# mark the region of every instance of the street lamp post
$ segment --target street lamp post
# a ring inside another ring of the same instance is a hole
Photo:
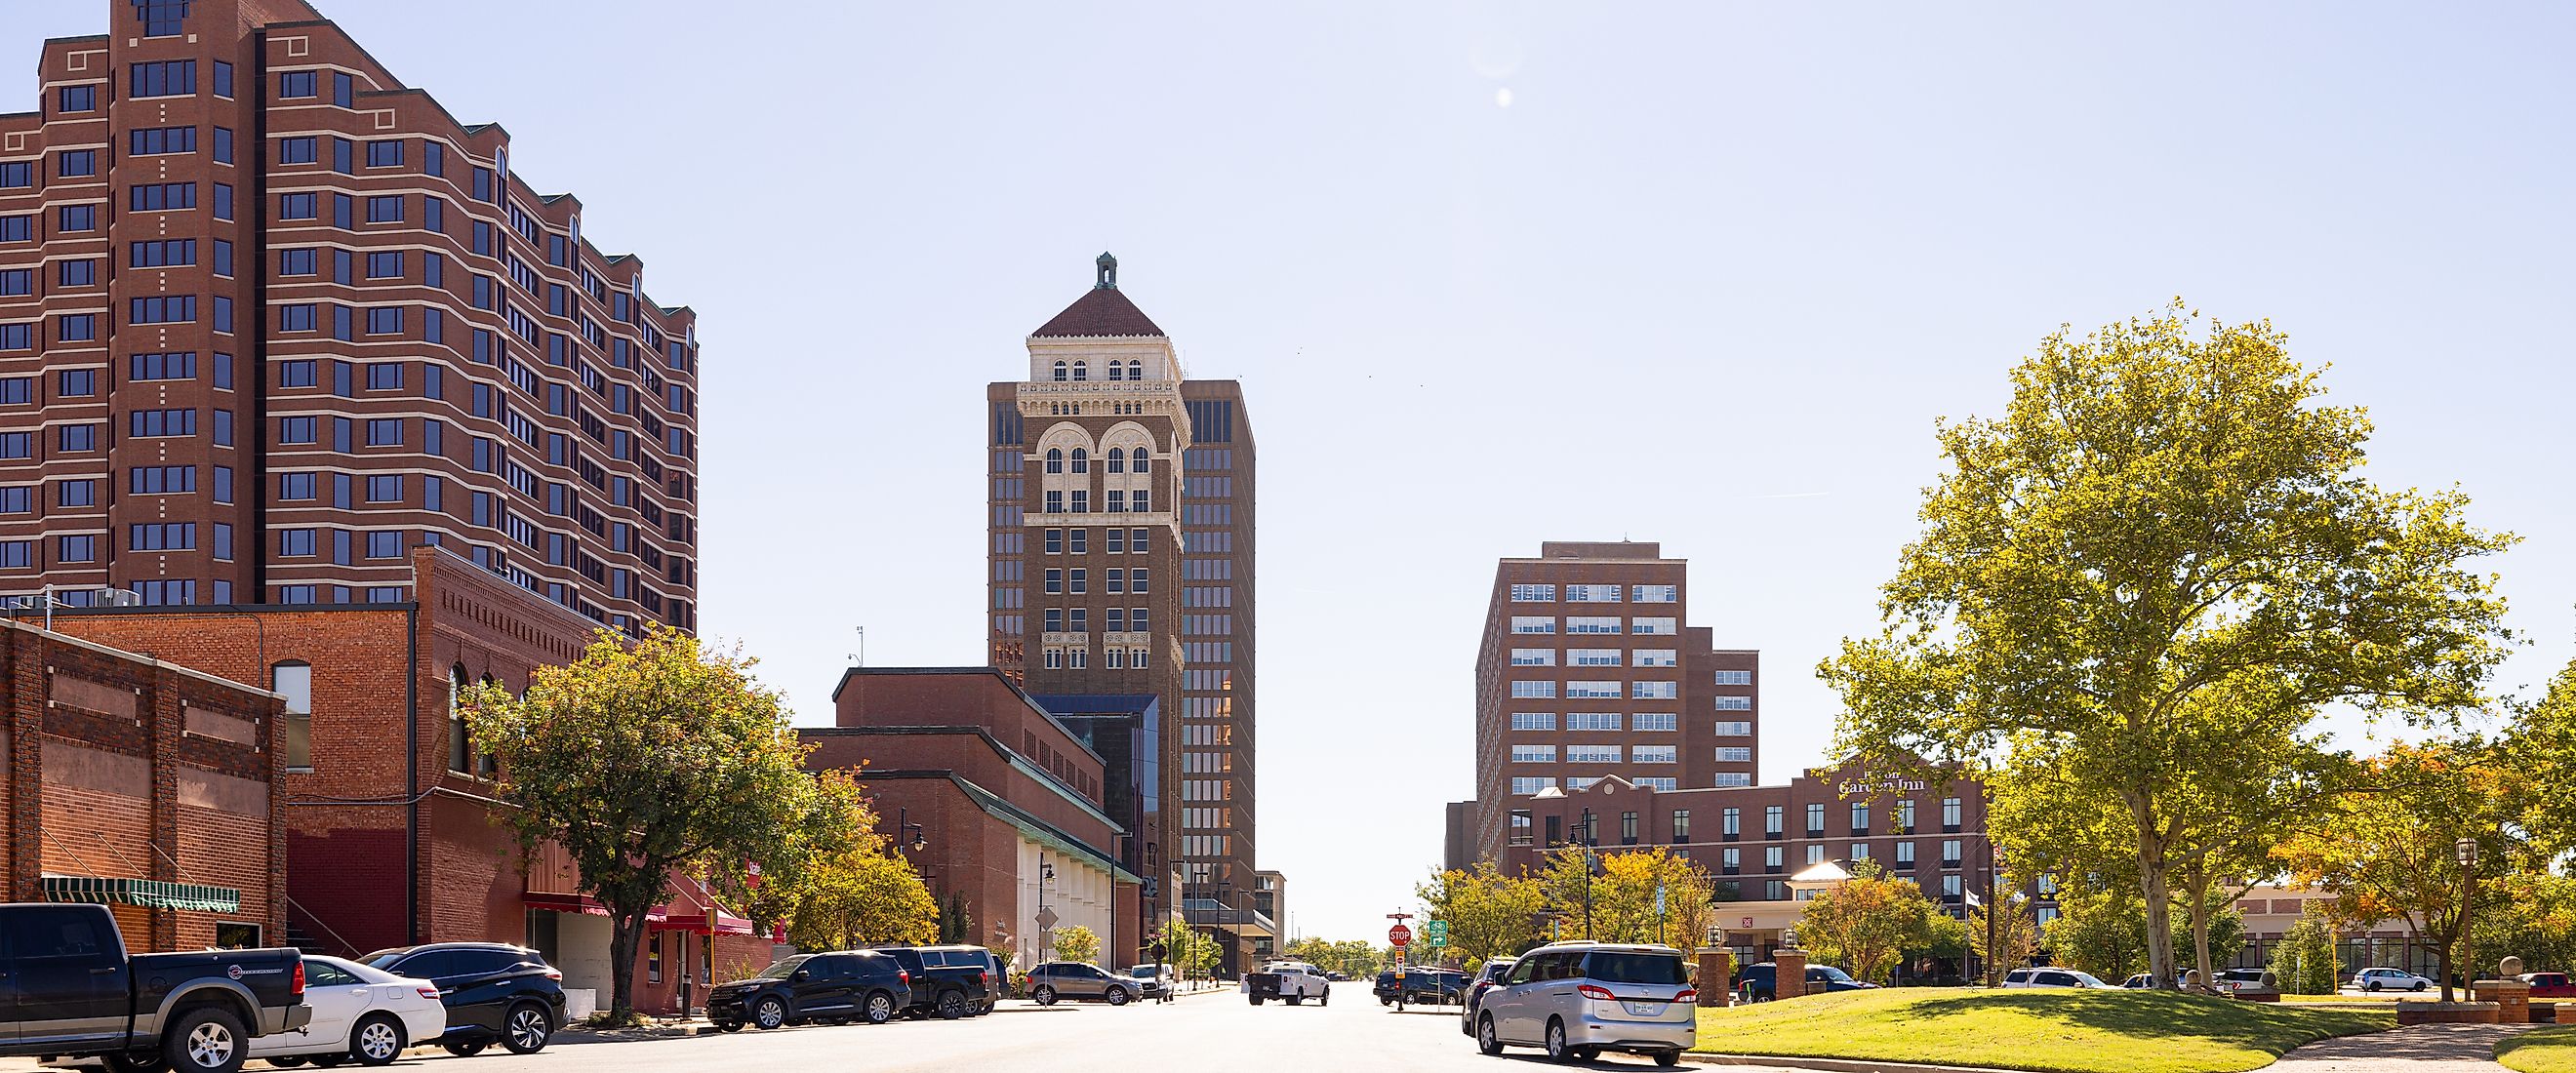
[[[1584,880],[1585,930],[1584,939],[1595,939],[1592,902],[1593,896],[1594,859],[1592,851],[1597,835],[1597,816],[1586,808],[1581,824],[1582,832],[1579,841]]]
[[[2473,982],[2477,979],[2471,927],[2471,912],[2474,904],[2476,867],[2478,860],[2478,844],[2474,839],[2462,838],[2455,842],[2455,855],[2462,872],[2463,890],[2459,916],[2460,947],[2462,964],[2460,970],[2465,981]],[[2444,1002],[2451,999],[2451,982],[2446,975],[2442,985]]]
[[[1055,877],[1055,868],[1041,857],[1040,887],[1038,916],[1040,929],[1037,962],[1047,961],[1052,942],[1052,928],[1048,922],[1053,916],[1047,902],[1047,886]]]

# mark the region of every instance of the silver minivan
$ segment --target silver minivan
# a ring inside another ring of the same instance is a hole
[[[1481,1053],[1500,1054],[1506,1045],[1542,1047],[1556,1061],[1591,1060],[1606,1050],[1643,1054],[1670,1068],[1696,1041],[1696,993],[1682,952],[1669,946],[1574,942],[1547,945],[1524,954],[1500,983],[1484,993],[1477,1016],[1475,1033]]]

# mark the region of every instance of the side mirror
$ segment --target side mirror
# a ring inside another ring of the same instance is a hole
[[[797,982],[803,982],[810,979],[810,971],[799,969],[792,974],[791,980]]]

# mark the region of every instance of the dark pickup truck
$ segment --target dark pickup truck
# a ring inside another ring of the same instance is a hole
[[[128,955],[115,919],[104,905],[58,903],[0,904],[0,998],[14,1007],[14,1033],[0,1037],[0,1055],[55,1058],[96,1056],[118,1073],[170,1070],[182,1073],[233,1073],[243,1065],[251,1038],[302,1028],[312,1013],[303,1003],[304,981],[301,953],[293,948]]]

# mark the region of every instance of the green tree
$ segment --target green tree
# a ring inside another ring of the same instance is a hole
[[[1936,913],[1929,919],[1926,931],[1918,945],[1909,945],[1905,951],[1906,957],[1920,961],[1928,959],[1963,964],[1971,949],[1966,923],[1945,913]],[[1924,970],[1928,975],[1928,965]]]
[[[1536,920],[1546,907],[1546,898],[1537,879],[1503,875],[1492,862],[1478,862],[1473,869],[1439,872],[1414,890],[1422,906],[1421,919],[1447,922],[1447,944],[1471,963],[1517,951],[1536,936]]]
[[[1711,882],[1707,872],[1692,859],[1673,855],[1666,847],[1605,853],[1569,845],[1549,852],[1537,880],[1545,897],[1545,910],[1564,937],[1589,938],[1605,942],[1697,944],[1713,916]]]
[[[549,840],[561,845],[579,869],[582,888],[605,906],[610,917],[611,1021],[632,1021],[633,967],[650,908],[666,899],[674,872],[718,877],[721,886],[740,888],[750,863],[795,857],[796,829],[813,812],[816,781],[800,770],[803,751],[775,693],[750,676],[751,662],[735,654],[708,652],[690,635],[657,625],[632,644],[603,630],[575,664],[537,668],[520,698],[491,683],[467,689],[458,700],[476,741],[499,763],[501,814],[526,852]]]
[[[2173,892],[2196,856],[2209,883],[2241,864],[2220,858],[2239,802],[2210,786],[2264,786],[2260,801],[2295,799],[2324,776],[2300,769],[2324,752],[2311,725],[2330,704],[2412,714],[2445,713],[2478,703],[2483,682],[2507,651],[2502,601],[2469,561],[2502,550],[2512,538],[2471,528],[2459,492],[2385,491],[2359,476],[2370,426],[2361,409],[2326,405],[2317,373],[2301,367],[2269,324],[2208,325],[2178,302],[2157,314],[2076,337],[2062,328],[2016,369],[2004,417],[1944,423],[1937,433],[1949,470],[1924,496],[1922,532],[1883,591],[1879,634],[1849,641],[1820,670],[1845,701],[1836,746],[1880,770],[1911,765],[1938,778],[1960,773],[1984,780],[1999,802],[2070,779],[2119,810],[2121,840],[2148,915],[2149,965],[2161,987],[2175,975],[2168,920]]]
[[[2576,877],[2549,871],[2521,870],[2490,880],[2481,880],[2482,891],[2478,911],[2471,919],[2472,949],[2497,957],[2518,956],[2535,969],[2576,967]]]
[[[2320,912],[2305,912],[2286,932],[2273,952],[2270,969],[2280,990],[2293,994],[2328,995],[2337,993],[2340,977],[2340,963],[2337,952],[2337,935],[2331,921]]]
[[[975,944],[975,934],[973,918],[962,894],[952,892],[941,904],[938,923],[938,942],[944,945]]]
[[[912,866],[871,841],[855,841],[807,868],[788,919],[788,940],[805,949],[838,949],[885,944],[924,944],[936,941],[939,932],[938,905]]]
[[[2394,745],[2369,765],[2368,788],[2344,795],[2330,820],[2286,845],[2278,856],[2302,881],[2333,893],[2330,912],[2338,924],[2360,930],[2391,920],[2403,920],[2414,938],[2436,949],[2444,1001],[2451,999],[2453,970],[2471,914],[2454,848],[2461,839],[2477,842],[2483,868],[2503,873],[2526,849],[2513,838],[2509,785],[2515,778],[2496,762],[2496,750],[2480,740],[2465,739]],[[2497,903],[2498,883],[2485,883],[2478,892],[2478,915]]]
[[[1885,984],[1907,950],[1928,948],[1934,938],[1931,921],[1940,914],[1912,879],[1889,877],[1874,860],[1854,861],[1849,879],[1818,892],[1805,905],[1798,928],[1802,942],[1826,962],[1839,965],[1860,981]]]
[[[1970,949],[1986,963],[1985,973],[1989,987],[1998,984],[2003,973],[2011,968],[2027,964],[2039,948],[2038,926],[2030,910],[2016,898],[1998,897],[2002,905],[1981,904],[1971,908],[1965,922]]]
[[[2062,886],[2059,893],[2059,916],[2046,926],[2043,938],[2046,949],[2055,962],[2093,974],[2103,980],[2117,982],[2148,968],[2148,949],[2144,901],[2132,887],[2111,887],[2091,891]]]
[[[1091,962],[1097,957],[1100,947],[1100,937],[1086,926],[1076,925],[1055,930],[1053,944],[1056,957],[1061,960],[1076,962]]]
[[[2522,776],[2509,788],[2518,826],[2528,833],[2535,854],[2545,859],[2558,859],[2576,849],[2576,795],[2567,789],[2576,785],[2576,662],[2572,662],[2553,679],[2542,699],[2519,713],[2504,741],[2505,761]]]

